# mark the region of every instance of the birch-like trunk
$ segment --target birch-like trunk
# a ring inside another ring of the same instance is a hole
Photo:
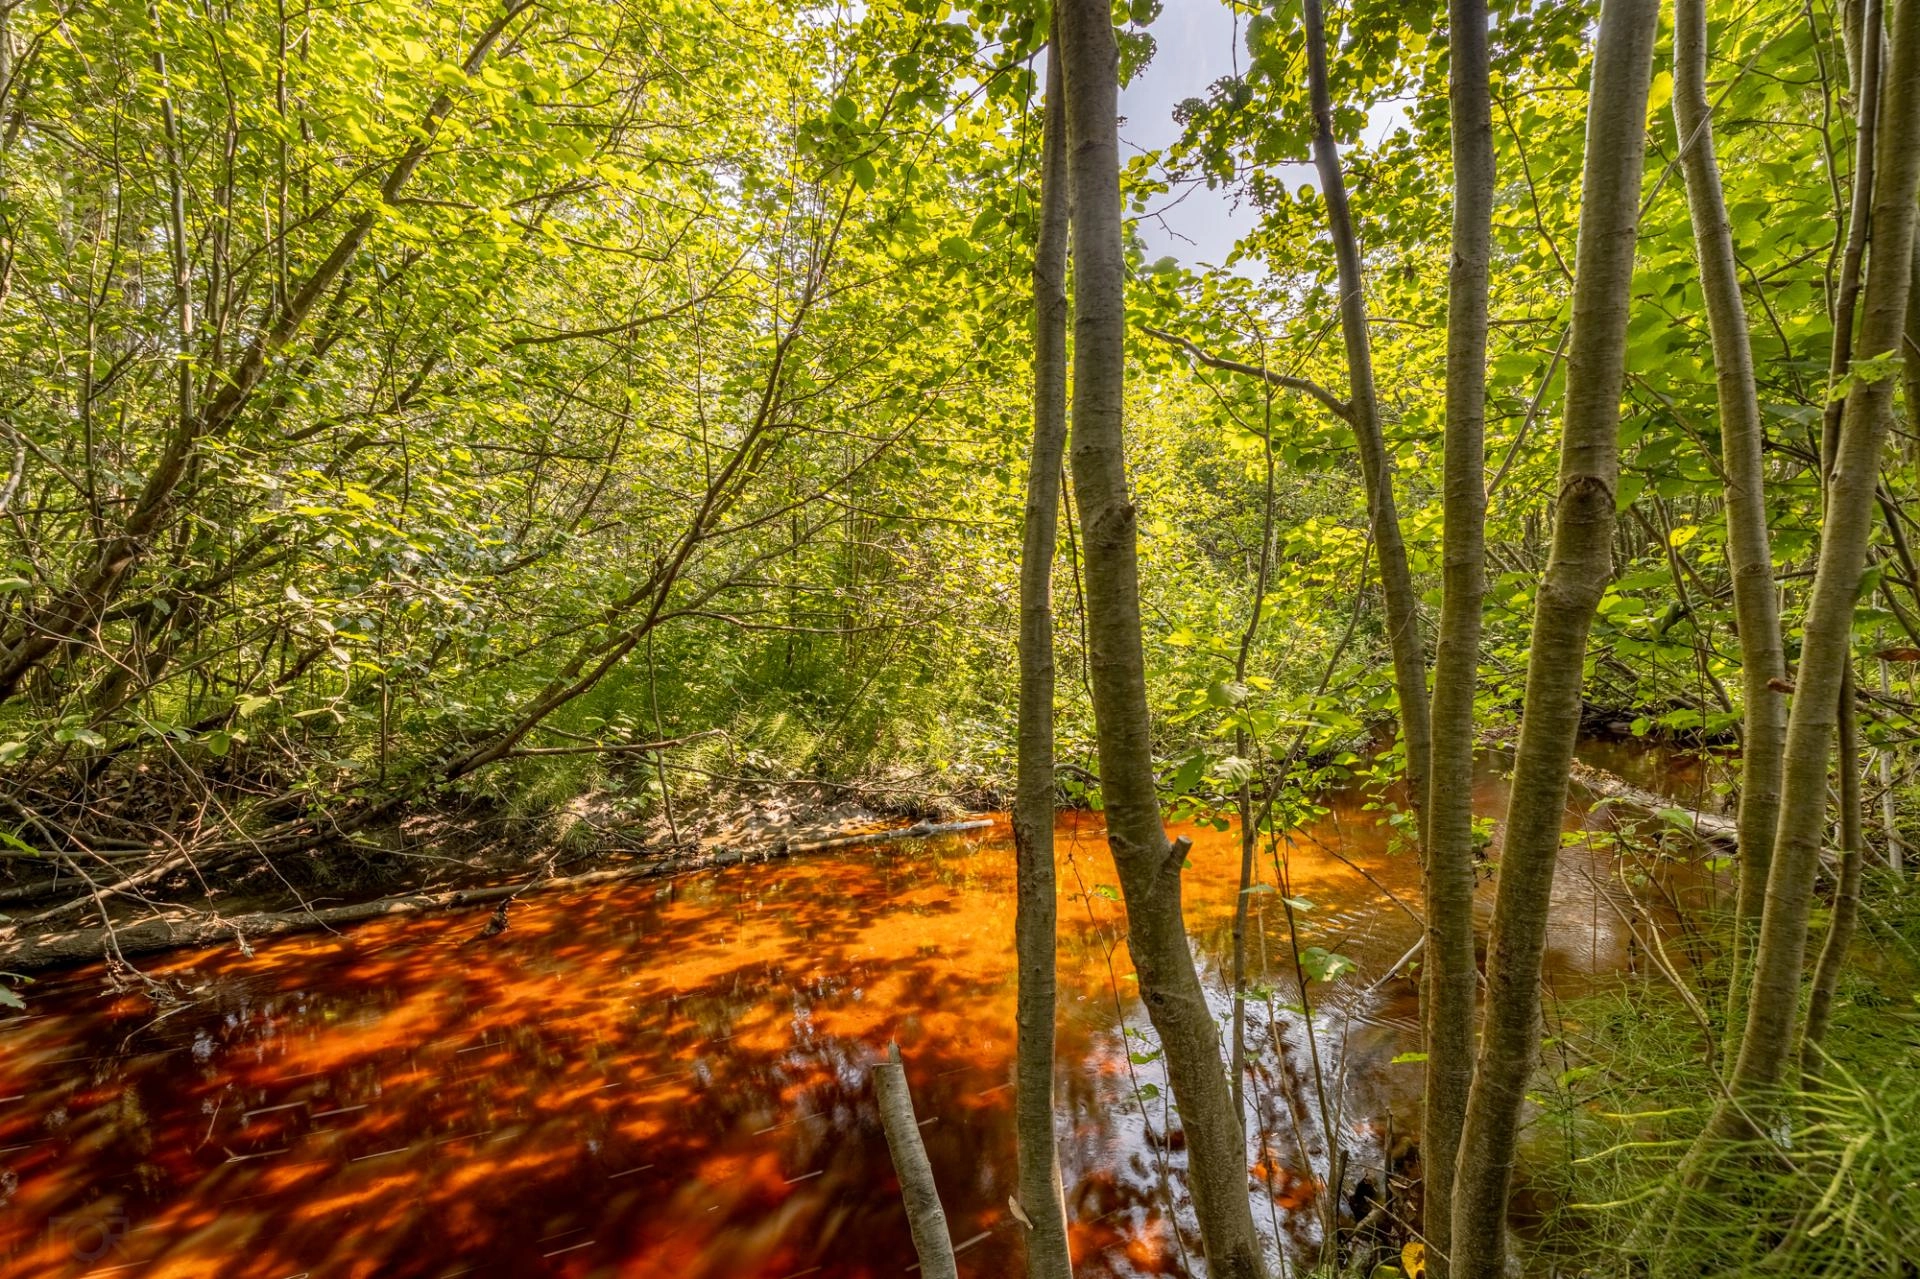
[[[1146,1009],[1159,1038],[1187,1140],[1190,1187],[1213,1279],[1250,1279],[1264,1274],[1262,1253],[1253,1226],[1242,1125],[1233,1108],[1218,1032],[1195,969],[1180,908],[1184,842],[1169,846],[1155,789],[1138,597],[1136,513],[1128,490],[1122,430],[1125,358],[1125,274],[1117,128],[1117,50],[1107,0],[1060,0],[1060,52],[1067,96],[1072,215],[1074,336],[1072,465],[1083,543],[1091,683],[1108,835],[1127,909],[1128,943]]]
[[[1335,252],[1340,293],[1340,315],[1350,382],[1349,413],[1368,497],[1369,519],[1378,556],[1406,765],[1407,792],[1416,810],[1424,807],[1431,749],[1424,647],[1415,592],[1393,490],[1393,467],[1384,443],[1372,362],[1364,276],[1337,147],[1333,134],[1321,0],[1305,0],[1303,10],[1306,29],[1309,88],[1314,121],[1312,150]]]
[[[1742,1042],[1731,1085],[1735,1098],[1747,1098],[1782,1081],[1789,1060],[1826,807],[1829,756],[1851,660],[1851,626],[1872,523],[1882,447],[1892,422],[1895,384],[1891,377],[1856,382],[1847,395],[1836,446],[1829,455],[1826,505],[1820,552],[1789,718],[1783,798]],[[1861,323],[1851,368],[1897,349],[1903,333],[1911,274],[1916,190],[1920,180],[1920,0],[1901,0],[1890,23],[1891,53],[1881,88],[1871,220],[1873,247],[1867,263]]]
[[[1851,672],[1843,677],[1837,730],[1838,742],[1836,763],[1840,818],[1840,865],[1827,933],[1815,964],[1800,1047],[1800,1066],[1803,1079],[1810,1083],[1819,1077],[1825,1060],[1821,1049],[1843,969],[1858,920],[1865,845],[1861,798],[1861,768],[1858,714]]]
[[[1054,716],[1055,671],[1051,599],[1066,422],[1066,272],[1068,217],[1064,107],[1059,56],[1050,51],[1043,128],[1039,225],[1033,271],[1034,356],[1034,427],[1027,486],[1021,576],[1020,681],[1017,781],[1013,820],[1017,859],[1016,914],[1017,999],[1016,1132],[1020,1204],[1027,1220],[1026,1249],[1028,1279],[1071,1279],[1063,1194],[1054,1135],[1057,901],[1054,860]]]
[[[1610,575],[1618,464],[1617,429],[1624,374],[1653,47],[1659,16],[1659,0],[1603,0],[1592,72],[1557,507],[1550,557],[1535,607],[1522,722],[1506,819],[1488,961],[1488,993],[1482,1040],[1456,1164],[1451,1263],[1453,1279],[1493,1279],[1505,1269],[1507,1195],[1525,1091],[1537,1055],[1540,968],[1573,752],[1579,728],[1586,644],[1594,610]]]
[[[1742,666],[1743,711],[1738,839],[1740,863],[1736,908],[1733,987],[1736,992],[1758,922],[1779,809],[1786,716],[1786,699],[1779,690],[1786,671],[1777,595],[1774,589],[1765,500],[1764,440],[1745,309],[1714,144],[1707,85],[1709,46],[1706,0],[1675,0],[1674,111],[1711,339],[1717,387],[1730,565]]]
[[[907,1081],[897,1045],[889,1045],[889,1060],[874,1064],[872,1076],[877,1107],[901,1191],[922,1275],[929,1279],[957,1279],[957,1266],[948,1224],[918,1126]]]
[[[1683,1182],[1697,1186],[1711,1176],[1712,1156],[1728,1141],[1755,1136],[1749,1117],[1766,1093],[1783,1083],[1792,1053],[1811,908],[1827,807],[1829,757],[1850,660],[1852,622],[1872,524],[1881,452],[1893,418],[1895,379],[1884,376],[1855,383],[1847,395],[1836,446],[1830,453],[1821,544],[1788,723],[1782,800],[1741,1044],[1729,1084],[1731,1099],[1718,1107],[1682,1170]],[[1902,338],[1911,277],[1916,191],[1920,186],[1920,0],[1900,0],[1888,29],[1892,36],[1876,136],[1876,171],[1871,220],[1874,247],[1867,264],[1862,320],[1851,368],[1895,350]]]
[[[1421,1216],[1432,1279],[1448,1279],[1453,1173],[1474,1067],[1474,1019],[1478,977],[1474,949],[1474,869],[1473,814],[1474,711],[1485,586],[1485,386],[1492,213],[1496,175],[1490,107],[1486,0],[1451,0],[1449,8],[1450,105],[1454,194],[1448,304],[1444,465],[1442,602],[1436,636],[1431,715],[1433,746],[1425,817],[1424,872],[1426,959],[1423,972],[1425,1051],[1421,1148],[1424,1173]]]

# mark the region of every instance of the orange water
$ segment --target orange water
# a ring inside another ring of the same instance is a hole
[[[471,942],[487,910],[393,920],[265,944],[251,958],[230,947],[168,957],[148,971],[185,988],[186,1005],[167,1009],[106,987],[97,968],[29,987],[30,1012],[0,1021],[0,1272],[10,1276],[683,1276],[687,1279],[902,1276],[915,1262],[866,1074],[889,1040],[899,1041],[965,1275],[1008,1276],[1018,1265],[1011,1116],[1013,855],[1004,823],[988,830],[519,902],[500,938]],[[1354,960],[1353,972],[1310,989],[1313,1019],[1301,1015],[1279,894],[1254,894],[1249,969],[1274,992],[1250,1007],[1249,1191],[1261,1229],[1296,1255],[1319,1238],[1310,1204],[1332,1129],[1352,1171],[1379,1183],[1387,1147],[1415,1123],[1419,1066],[1391,1060],[1417,1043],[1412,982],[1381,977],[1414,940],[1418,870],[1351,795],[1285,847],[1302,937]],[[1061,917],[1058,1133],[1080,1276],[1178,1273],[1182,1248],[1198,1257],[1178,1138],[1169,1144],[1166,1087],[1150,1036],[1129,976],[1111,865],[1094,817],[1066,816],[1060,828]],[[1548,972],[1559,984],[1618,969],[1628,958],[1624,928],[1597,888],[1616,872],[1607,854],[1575,844],[1563,859]],[[1238,833],[1199,829],[1185,881],[1188,923],[1221,1019],[1229,1008],[1222,970],[1238,873]],[[1324,1123],[1311,1079],[1310,1027],[1339,1115]],[[1492,774],[1478,796],[1489,812],[1503,799]]]

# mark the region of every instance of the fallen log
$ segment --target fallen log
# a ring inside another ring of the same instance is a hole
[[[780,842],[761,847],[716,849],[606,870],[465,889],[397,895],[368,902],[325,909],[250,913],[228,916],[201,910],[112,927],[97,927],[51,932],[28,932],[18,925],[0,930],[0,971],[23,973],[114,956],[124,959],[186,947],[214,945],[325,929],[389,916],[419,914],[501,901],[536,892],[564,891],[632,879],[652,878],[765,862],[796,854],[861,844],[880,843],[992,826],[991,818],[944,824],[918,823],[911,827],[839,837],[808,843]]]
[[[844,835],[821,840],[788,845],[791,852],[809,852],[865,844],[882,843],[902,839],[928,837],[994,826],[993,819],[981,818],[948,823],[921,822],[908,827],[885,831]]]
[[[1610,807],[1629,809],[1660,822],[1667,827],[1692,835],[1705,843],[1733,846],[1737,840],[1737,824],[1734,819],[1690,808],[1672,799],[1641,788],[1608,771],[1575,761],[1571,768],[1571,778]]]

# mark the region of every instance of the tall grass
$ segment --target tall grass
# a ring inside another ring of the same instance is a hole
[[[1920,1276],[1920,996],[1915,995],[1914,941],[1920,938],[1920,894],[1883,877],[1872,891],[1869,936],[1856,946],[1828,1041],[1828,1063],[1822,1079],[1775,1096],[1762,1107],[1767,1138],[1730,1155],[1712,1195],[1682,1198],[1671,1193],[1673,1172],[1721,1091],[1698,1020],[1671,988],[1633,980],[1562,1006],[1549,1015],[1548,1048],[1517,1206],[1525,1224],[1525,1268],[1528,1274],[1564,1276],[1781,1276],[1796,1279],[1876,1275]]]

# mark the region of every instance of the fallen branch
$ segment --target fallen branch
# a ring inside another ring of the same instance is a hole
[[[1737,839],[1737,824],[1733,819],[1687,807],[1669,798],[1640,788],[1613,773],[1576,761],[1571,765],[1570,778],[1613,807],[1631,809],[1692,835],[1704,842],[1732,846]]]
[[[811,852],[856,845],[888,842],[903,839],[928,837],[994,826],[994,820],[982,818],[949,823],[920,822],[908,827],[879,832],[843,835],[823,840],[794,844],[788,849],[792,852]]]
[[[898,1178],[922,1275],[930,1279],[957,1279],[957,1264],[945,1214],[920,1133],[897,1044],[889,1044],[889,1059],[875,1064],[871,1073],[883,1129]]]

